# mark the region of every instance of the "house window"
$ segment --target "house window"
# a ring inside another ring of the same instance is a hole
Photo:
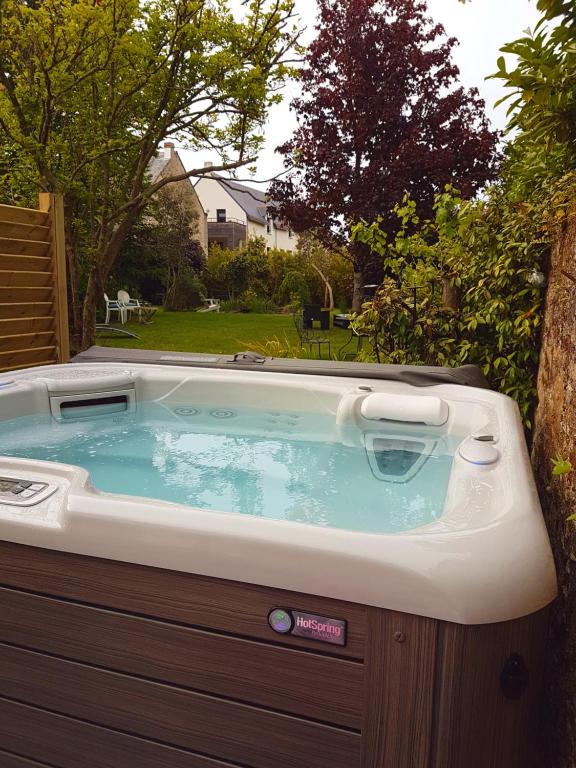
[[[217,209],[216,213],[216,217],[217,223],[226,223],[226,209]]]

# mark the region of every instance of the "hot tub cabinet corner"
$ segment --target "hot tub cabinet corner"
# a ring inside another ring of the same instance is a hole
[[[546,610],[507,623],[467,626],[293,592],[2,542],[0,548],[0,765],[4,768],[277,768],[528,768],[532,754],[546,629]],[[273,632],[268,623],[268,612],[277,606],[347,621],[347,643],[341,646]]]

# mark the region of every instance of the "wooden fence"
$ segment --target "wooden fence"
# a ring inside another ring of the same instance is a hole
[[[39,210],[0,205],[0,372],[39,365],[66,362],[69,358],[68,320],[63,210],[62,197],[47,193],[40,193]]]

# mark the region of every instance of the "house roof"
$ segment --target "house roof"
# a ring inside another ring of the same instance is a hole
[[[147,170],[150,175],[150,179],[152,182],[156,181],[162,172],[165,167],[169,162],[171,158],[163,156],[163,154],[153,157],[150,161],[147,167]]]
[[[212,177],[216,179],[236,202],[246,213],[248,219],[263,225],[266,224],[266,195],[260,191],[214,174]]]
[[[150,183],[154,183],[162,177],[164,171],[170,162],[175,159],[179,162],[182,172],[185,172],[185,167],[177,150],[172,149],[171,156],[166,156],[164,152],[160,151],[157,155],[153,156],[149,162],[147,167],[147,171]],[[202,213],[206,215],[202,204],[196,192],[191,178],[187,179],[190,186],[190,190],[195,199],[195,204]]]
[[[219,176],[211,173],[211,177],[219,182],[235,201],[245,212],[248,219],[262,225],[266,225],[267,219],[267,195],[259,190]],[[274,224],[277,229],[287,229],[286,224],[275,217],[274,218]]]

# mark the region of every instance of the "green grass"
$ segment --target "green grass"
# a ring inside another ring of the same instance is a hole
[[[139,339],[117,337],[104,331],[97,335],[96,344],[106,346],[190,352],[203,352],[228,354],[251,349],[262,352],[266,343],[277,339],[280,343],[268,349],[269,354],[280,356],[316,356],[307,354],[307,349],[301,351],[291,315],[226,313],[170,312],[158,311],[154,317],[152,324],[139,324],[136,320],[119,327],[138,333]],[[333,358],[349,337],[349,331],[334,328],[329,331],[315,331],[318,336],[330,338]],[[352,344],[345,351],[353,351],[356,345]],[[323,348],[323,356],[327,358],[327,351]]]

